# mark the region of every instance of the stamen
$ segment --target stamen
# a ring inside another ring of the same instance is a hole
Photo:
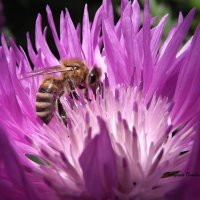
[[[180,156],[185,154],[189,152],[189,150],[184,151],[180,152],[179,156],[180,154]]]
[[[161,178],[167,178],[175,176],[179,173],[181,172],[179,171],[172,171],[170,172],[165,172],[162,176]]]
[[[164,151],[163,149],[162,149],[153,163],[149,171],[148,175],[151,175],[155,170],[159,163],[162,158]]]

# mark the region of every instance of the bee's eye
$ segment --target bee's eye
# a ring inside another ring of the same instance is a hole
[[[98,83],[101,76],[101,72],[99,68],[95,67],[91,70],[91,71],[88,78],[88,82],[90,86],[93,86],[97,84]]]
[[[74,69],[72,70],[79,70],[81,68],[79,66],[75,65],[71,67]]]
[[[91,73],[93,74],[90,74],[89,81],[90,84],[94,84],[95,83],[97,78],[95,74]]]

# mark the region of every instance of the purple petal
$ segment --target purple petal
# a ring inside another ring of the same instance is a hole
[[[199,200],[200,196],[200,192],[199,194],[200,188],[200,177],[199,179],[200,173],[200,167],[199,169],[200,163],[199,157],[200,153],[200,138],[199,131],[200,129],[199,124],[197,128],[196,126],[196,135],[194,141],[192,152],[189,153],[191,154],[189,162],[188,163],[186,170],[187,178],[186,176],[185,181],[182,182],[179,187],[167,195],[167,199],[171,200],[171,199],[175,200],[177,199],[186,200],[191,199],[191,194],[192,196],[192,200]],[[192,176],[192,174],[197,174],[194,176]]]
[[[110,79],[115,78],[115,82],[118,83],[126,83],[126,85],[128,81],[127,78],[128,77],[127,74],[126,67],[130,67],[125,65],[125,59],[124,61],[125,56],[125,52],[123,50],[122,46],[115,33],[108,19],[104,19],[103,24],[103,36],[105,48],[105,53],[108,64],[108,75]]]
[[[4,50],[6,58],[10,57],[9,56],[9,51],[6,41],[4,34],[1,35],[1,40],[2,46]]]
[[[100,118],[98,118],[98,120],[100,128],[100,134],[96,136],[95,137],[87,146],[83,152],[81,156],[79,161],[83,171],[83,175],[88,192],[94,196],[95,198],[99,200],[106,197],[107,198],[112,198],[113,196],[113,188],[116,186],[117,182],[117,174],[116,167],[115,154],[112,148],[110,139],[108,131],[104,121]]]
[[[122,15],[124,10],[126,7],[128,3],[131,3],[127,0],[122,0],[121,3],[121,15]]]
[[[70,51],[66,53],[68,54],[66,55],[68,55],[73,58],[80,58],[82,57],[81,54],[82,49],[81,48],[80,40],[77,35],[77,33],[70,16],[68,10],[66,10],[66,16],[65,16],[67,32],[67,37],[65,42],[66,42],[68,46],[67,49]]]
[[[5,174],[0,175],[0,199],[3,200],[26,200],[27,198],[15,188],[14,188],[12,183],[6,178],[8,177],[5,177]]]
[[[183,120],[185,120],[184,121],[189,119],[195,114],[200,111],[198,110],[200,101],[199,95],[200,95],[199,87],[200,81],[199,77],[200,69],[200,58],[197,52],[199,52],[200,50],[200,25],[199,25],[196,31],[193,39],[192,42],[190,53],[186,59],[186,62],[185,62],[183,67],[180,72],[177,83],[176,92],[175,90],[174,100],[176,103],[174,107],[172,112],[172,116],[174,120],[174,123],[177,123]]]
[[[81,23],[78,23],[76,27],[76,31],[78,38],[81,38],[82,37],[81,32]]]
[[[66,53],[64,49],[59,40],[58,36],[54,22],[51,10],[49,6],[47,5],[46,9],[47,13],[48,20],[53,36],[56,46],[61,58],[65,58],[66,57]]]
[[[10,70],[7,62],[5,53],[4,50],[4,43],[3,46],[3,50],[1,47],[0,51],[1,65],[1,70],[0,77],[1,81],[0,82],[1,90],[3,93],[3,95],[1,95],[1,105],[5,105],[3,106],[2,107],[2,112],[3,114],[5,108],[5,110],[9,109],[9,110],[12,114],[13,119],[17,120],[21,120],[22,119],[22,115],[18,100],[17,100],[15,92],[13,80],[12,81],[11,75],[9,71]],[[8,56],[7,58],[10,59],[10,55],[6,55]],[[0,119],[1,120],[5,121],[4,120],[4,119]],[[6,53],[9,54],[9,52]],[[16,74],[15,75],[16,77]]]
[[[34,68],[35,70],[41,67],[43,67],[42,57],[41,50],[42,49],[38,49],[38,52],[36,53],[33,48],[30,38],[30,34],[28,32],[27,35],[27,43],[28,53],[31,60],[34,66]]]
[[[144,94],[148,90],[150,83],[152,79],[154,68],[153,69],[152,57],[150,49],[151,36],[150,27],[150,19],[151,21],[150,15],[149,0],[146,0],[145,4],[144,13],[143,33],[143,43],[144,55],[143,72],[143,77],[145,81],[144,82]]]
[[[30,100],[26,94],[23,87],[21,83],[18,79],[16,75],[16,71],[17,65],[16,67],[16,62],[13,49],[11,49],[10,52],[10,62],[8,63],[9,71],[10,75],[12,78],[13,87],[15,91],[15,96],[19,97],[17,99],[18,104],[20,104],[20,102],[23,102],[23,108],[21,105],[21,108],[26,114],[32,118],[33,118],[34,112],[32,109],[30,109],[32,106]],[[18,118],[18,120],[22,120],[22,115],[19,115]],[[13,98],[14,97],[10,97],[9,99]],[[21,113],[21,110],[20,111]]]
[[[27,199],[34,200],[40,200],[39,195],[36,191],[32,184],[29,181],[23,170],[23,169],[19,161],[15,152],[7,138],[6,135],[5,131],[0,128],[0,161],[4,166],[5,172],[10,179],[15,185],[15,188],[18,188],[19,192],[21,189],[22,195],[22,199],[23,197],[23,193],[26,195]],[[13,192],[13,189],[12,191],[9,192]],[[7,195],[10,196],[10,194]]]
[[[42,31],[42,19],[41,15],[38,15],[36,22],[36,28],[35,32],[36,38],[36,46],[37,50],[41,49],[44,56],[44,58],[45,62],[44,60],[44,65],[53,66],[58,64],[58,61],[49,48],[48,43],[47,45],[46,39],[43,34]],[[45,63],[46,60],[47,63]]]
[[[93,46],[94,49],[98,46],[99,42],[99,35],[101,30],[102,16],[102,7],[100,7],[97,11],[95,15],[93,23],[92,22],[91,34]]]
[[[114,25],[114,17],[113,10],[112,1],[110,0],[104,0],[103,3],[103,10],[104,16],[105,14],[108,18],[108,19],[112,26]]]
[[[67,27],[66,25],[64,12],[62,10],[60,17],[60,42],[65,51],[66,55],[66,57],[69,57],[68,53],[69,51],[68,45],[66,41],[67,39]]]
[[[127,53],[126,62],[129,67],[127,67],[128,73],[130,76],[130,78],[133,74],[135,66],[135,62],[134,58],[135,52],[134,43],[134,39],[136,36],[134,30],[134,26],[132,26],[132,23],[133,25],[131,16],[132,12],[132,7],[130,3],[128,3],[123,13],[121,21],[122,23],[122,31],[124,39],[124,43]]]
[[[105,63],[105,61],[102,55],[101,50],[103,47],[102,36],[100,36],[100,33],[102,29],[102,15],[103,17],[102,10],[102,5],[97,11],[95,15],[94,21],[93,21],[91,29],[91,37],[93,52],[94,59],[92,64],[95,64],[101,67],[103,75],[106,71],[107,73],[107,67]]]
[[[93,60],[93,51],[91,38],[91,34],[89,18],[87,6],[86,4],[85,6],[83,20],[83,31],[82,35],[83,37],[82,44],[82,48],[84,53],[85,59],[89,65],[90,66],[92,65],[94,61]]]
[[[133,12],[132,13],[132,17],[133,25],[135,33],[137,33],[139,31],[141,20],[141,15],[140,6],[138,2],[138,0],[134,0],[133,5],[132,3],[132,8]]]
[[[188,31],[194,15],[195,11],[194,9],[190,11],[190,12],[185,19],[180,25],[170,41],[163,55],[159,61],[158,62],[156,66],[155,72],[149,89],[147,95],[147,101],[151,98],[153,94],[157,89],[158,86],[163,84],[160,83],[163,81],[164,81],[163,76],[164,76],[166,72],[172,64],[172,63],[176,56],[176,54]]]
[[[154,28],[152,30],[151,48],[152,55],[154,63],[155,64],[157,60],[157,57],[160,46],[161,41],[163,33],[164,28],[167,21],[168,15],[165,15],[160,21],[158,25]]]
[[[31,42],[30,35],[29,33],[26,34],[27,40],[27,47],[29,56],[33,64],[35,64],[36,56],[36,54],[34,50]]]
[[[161,48],[160,47],[159,59],[161,58],[167,47],[172,38],[176,32],[180,25],[183,21],[183,17],[181,13],[179,13],[179,17],[178,22],[176,25],[172,26],[172,27],[168,35]]]

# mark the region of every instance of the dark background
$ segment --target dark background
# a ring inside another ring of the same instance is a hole
[[[33,42],[34,38],[35,21],[38,13],[41,13],[43,18],[43,25],[47,25],[46,12],[46,5],[48,4],[51,8],[54,18],[57,27],[59,27],[59,19],[61,10],[64,10],[65,7],[67,7],[73,20],[75,24],[82,21],[84,6],[87,2],[89,8],[90,18],[92,20],[95,13],[98,8],[102,2],[101,0],[90,0],[86,1],[80,0],[2,0],[3,4],[3,11],[5,18],[4,26],[3,31],[7,37],[12,36],[19,45],[26,49],[26,32],[29,31]],[[191,29],[190,34],[193,34],[195,28],[200,18],[200,0],[150,0],[151,4],[151,9],[152,15],[162,16],[167,13],[170,13],[170,19],[167,27],[165,31],[168,32],[171,25],[176,22],[180,9],[185,16],[192,7],[197,7],[197,14]],[[113,0],[114,7],[115,13],[115,18],[117,19],[119,15],[119,10],[120,0]],[[141,7],[143,7],[143,0],[139,0]],[[50,35],[49,31],[47,36],[49,41]]]

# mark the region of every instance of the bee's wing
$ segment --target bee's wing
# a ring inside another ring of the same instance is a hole
[[[68,67],[61,67],[61,65],[57,65],[59,66],[54,66],[46,68],[40,70],[36,70],[28,72],[24,74],[21,74],[20,78],[19,79],[21,80],[32,77],[42,75],[52,74],[54,73],[63,72],[76,70],[78,69],[73,69],[75,68],[70,66]]]

